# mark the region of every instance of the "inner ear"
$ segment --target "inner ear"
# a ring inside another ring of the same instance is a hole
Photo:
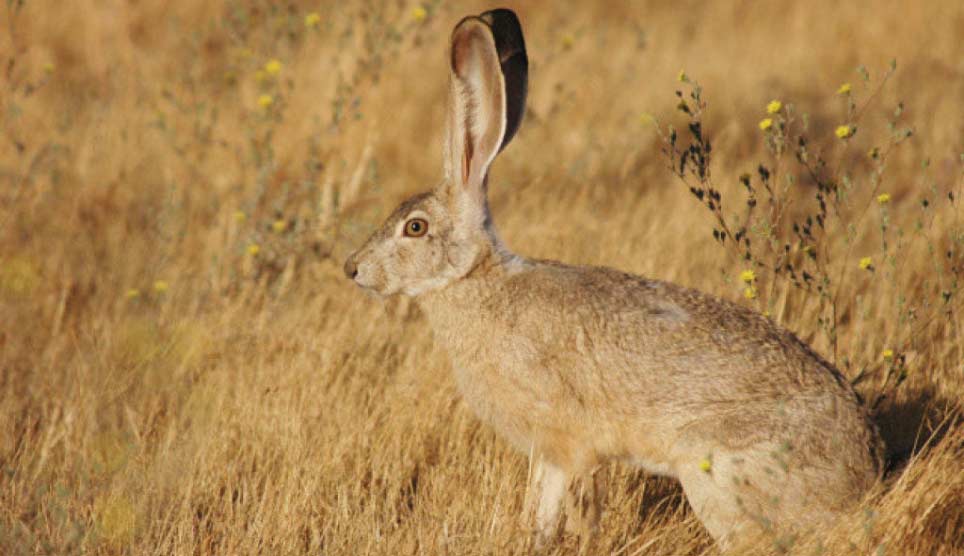
[[[490,164],[502,145],[506,127],[506,110],[505,87],[499,56],[492,30],[487,22],[477,17],[469,17],[462,20],[453,31],[451,47],[451,70],[452,100],[448,151],[452,178],[461,178],[462,184],[482,197],[486,173]]]
[[[469,181],[469,175],[471,156],[471,139],[467,132],[464,139],[465,147],[463,151],[461,170],[461,176],[463,185]]]

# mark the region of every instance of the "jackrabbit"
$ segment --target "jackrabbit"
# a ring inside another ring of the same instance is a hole
[[[445,179],[437,188],[404,201],[373,236],[345,262],[344,273],[358,285],[382,295],[402,293],[415,298],[451,358],[458,387],[470,407],[518,449],[533,455],[532,487],[537,540],[542,545],[556,535],[567,512],[568,524],[591,533],[599,519],[602,484],[596,471],[605,461],[620,460],[679,480],[692,509],[722,548],[732,547],[762,532],[796,531],[827,522],[854,504],[878,477],[881,467],[881,447],[877,432],[851,386],[837,370],[789,332],[751,310],[687,288],[610,269],[527,259],[509,252],[497,235],[488,208],[486,189],[488,167],[517,131],[524,113],[528,65],[521,27],[513,11],[499,9],[463,19],[453,30],[449,57],[451,94],[445,150]],[[571,487],[578,478],[583,486],[577,511],[562,512],[563,500],[579,491]]]

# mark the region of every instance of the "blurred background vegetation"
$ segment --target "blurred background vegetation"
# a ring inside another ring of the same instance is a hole
[[[372,300],[341,277],[341,263],[402,197],[437,184],[447,89],[445,56],[450,29],[463,16],[497,6],[487,2],[413,2],[6,0],[0,8],[0,548],[2,554],[525,553],[531,549],[520,513],[528,464],[470,416],[450,381],[448,364],[415,306],[405,299]],[[960,554],[964,549],[964,430],[959,421],[964,386],[962,169],[964,165],[964,9],[959,2],[584,2],[568,5],[536,0],[513,4],[524,26],[530,57],[530,105],[520,133],[494,166],[489,189],[497,226],[510,248],[522,254],[619,268],[685,284],[755,307],[801,336],[851,378],[874,409],[888,445],[890,473],[857,514],[836,527],[778,550],[803,553]],[[700,554],[715,550],[673,483],[614,466],[597,554]],[[695,143],[710,178],[680,168],[681,153]],[[552,550],[571,553],[578,544],[568,538]],[[711,153],[691,131],[695,121]],[[828,206],[819,224],[820,192]]]

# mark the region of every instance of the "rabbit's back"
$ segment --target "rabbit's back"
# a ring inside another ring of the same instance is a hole
[[[584,392],[604,395],[646,393],[648,404],[680,406],[689,413],[703,405],[726,406],[781,399],[815,391],[832,391],[857,401],[842,375],[793,335],[754,311],[691,289],[606,268],[569,266],[550,262],[522,262],[519,270],[494,278],[465,279],[421,301],[431,319],[450,322],[433,328],[458,352],[514,367],[568,369],[566,380],[579,382]],[[479,335],[469,334],[469,328],[479,331]]]

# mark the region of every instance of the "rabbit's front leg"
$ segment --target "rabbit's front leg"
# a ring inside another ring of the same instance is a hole
[[[562,505],[566,495],[570,477],[564,470],[548,461],[544,457],[534,454],[529,489],[528,516],[535,514],[535,544],[537,549],[544,548],[559,535]],[[534,499],[538,504],[533,504]]]
[[[580,536],[583,552],[589,545],[597,530],[606,496],[606,475],[602,466],[597,466],[591,470],[582,474],[578,480],[572,481],[568,491],[565,528],[567,533],[574,534]]]

